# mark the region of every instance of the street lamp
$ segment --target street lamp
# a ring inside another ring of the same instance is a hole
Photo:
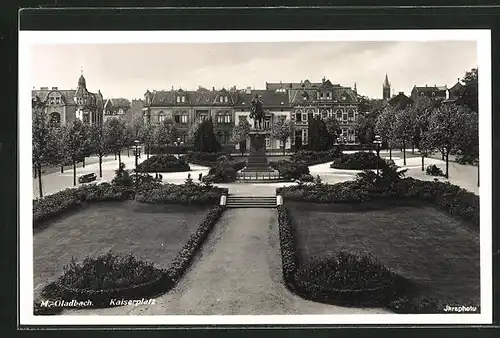
[[[179,157],[180,159],[180,146],[181,148],[184,144],[184,142],[182,142],[180,137],[178,137],[176,141],[175,140],[174,144],[177,148],[178,159]]]
[[[377,135],[373,138],[376,139],[372,142],[374,143],[376,147],[377,157],[376,161],[377,165],[377,178],[379,175],[379,158],[380,148],[382,143],[382,139],[381,136]]]
[[[138,158],[140,155],[140,149],[139,147],[140,141],[136,140],[134,142],[134,148],[135,164],[136,178],[137,180],[137,175],[138,169],[137,171],[138,163]]]

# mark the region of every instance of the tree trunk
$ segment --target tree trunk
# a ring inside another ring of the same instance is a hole
[[[147,155],[147,159],[149,159],[150,154],[150,150],[148,145],[146,153]]]
[[[33,167],[34,177],[35,178],[37,178],[37,172],[36,167]]]
[[[127,157],[130,157],[130,150],[129,152],[130,148],[131,147],[127,147]]]
[[[83,158],[83,168],[85,168],[85,155]]]
[[[77,185],[76,180],[76,163],[77,162],[73,161],[73,182],[75,187]]]
[[[287,154],[286,153],[286,146],[284,142],[283,149],[283,155]]]
[[[118,158],[119,166],[120,168],[121,162],[121,152],[118,153]]]
[[[478,164],[477,167],[478,165],[477,174],[477,185],[479,188],[480,184],[480,173],[479,166],[479,162],[478,160]]]
[[[389,147],[389,152],[390,160],[392,160],[392,149],[393,148]]]
[[[100,154],[99,157],[99,172],[101,179],[102,177],[102,154]]]
[[[412,154],[414,154],[415,147],[414,146],[413,141],[412,143]]]
[[[117,158],[117,154],[115,152],[114,157],[115,161]]]
[[[446,150],[445,161],[446,159],[446,171],[445,176],[448,180],[449,176],[449,150]]]
[[[403,158],[404,162],[403,160],[404,165],[406,165],[406,144],[404,139],[403,141]]]
[[[61,165],[61,173],[64,173],[64,165]]]
[[[422,155],[421,157],[421,161],[422,167],[421,165],[421,170],[424,171],[424,155]]]
[[[41,166],[42,165],[38,166],[37,166],[36,170],[38,171],[38,176],[39,192],[39,196],[42,197],[43,197],[42,187]]]
[[[441,150],[442,160],[445,160],[445,154],[444,150]]]

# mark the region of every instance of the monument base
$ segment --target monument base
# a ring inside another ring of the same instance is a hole
[[[250,139],[250,150],[249,155],[247,159],[247,166],[241,171],[246,172],[274,172],[274,169],[270,168],[265,151],[265,139],[267,132],[263,131],[256,130],[249,133]]]

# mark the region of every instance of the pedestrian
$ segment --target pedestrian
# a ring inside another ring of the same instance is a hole
[[[199,173],[199,175],[198,180],[201,181],[202,179],[202,173]]]
[[[159,180],[162,181],[163,177],[162,178],[162,174],[159,174]]]

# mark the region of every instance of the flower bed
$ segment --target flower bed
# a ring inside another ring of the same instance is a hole
[[[385,304],[390,298],[395,281],[395,274],[382,265],[373,257],[369,255],[363,256],[341,251],[334,257],[326,257],[313,259],[300,266],[295,275],[295,282],[296,292],[306,298],[311,300],[339,304],[373,306]]]
[[[73,259],[69,266],[65,267],[65,272],[60,278],[44,287],[42,291],[42,298],[70,302],[74,300],[85,302],[90,300],[90,307],[109,307],[123,304],[111,302],[115,299],[139,299],[143,297],[152,297],[161,292],[172,283],[165,271],[155,268],[153,264],[138,260],[132,256],[121,256],[108,253],[95,258],[85,258],[82,264],[77,264]]]
[[[294,276],[297,270],[298,265],[296,249],[296,241],[295,236],[291,222],[289,211],[285,206],[281,205],[277,207],[278,211],[278,223],[280,239],[280,244],[282,263],[283,276],[285,283],[290,290],[294,290],[294,285],[295,281]]]
[[[200,225],[197,231],[193,233],[187,242],[172,262],[166,273],[173,282],[172,286],[179,280],[191,263],[196,253],[222,214],[225,208],[221,206],[214,206],[209,212]]]
[[[135,199],[139,202],[146,203],[152,203],[156,204],[163,203],[201,204],[214,204],[218,203],[220,196],[228,193],[228,189],[210,186],[206,186],[195,184],[184,184],[180,185],[172,184],[163,184],[158,187],[136,193]]]
[[[386,161],[378,156],[374,153],[370,152],[358,152],[351,154],[343,154],[338,158],[334,159],[330,167],[337,169],[359,170],[372,169],[376,169],[378,164],[379,168],[385,165]]]
[[[150,157],[141,163],[137,166],[137,170],[143,172],[177,172],[190,171],[190,167],[188,163],[182,157],[179,159],[172,155],[155,155]]]

